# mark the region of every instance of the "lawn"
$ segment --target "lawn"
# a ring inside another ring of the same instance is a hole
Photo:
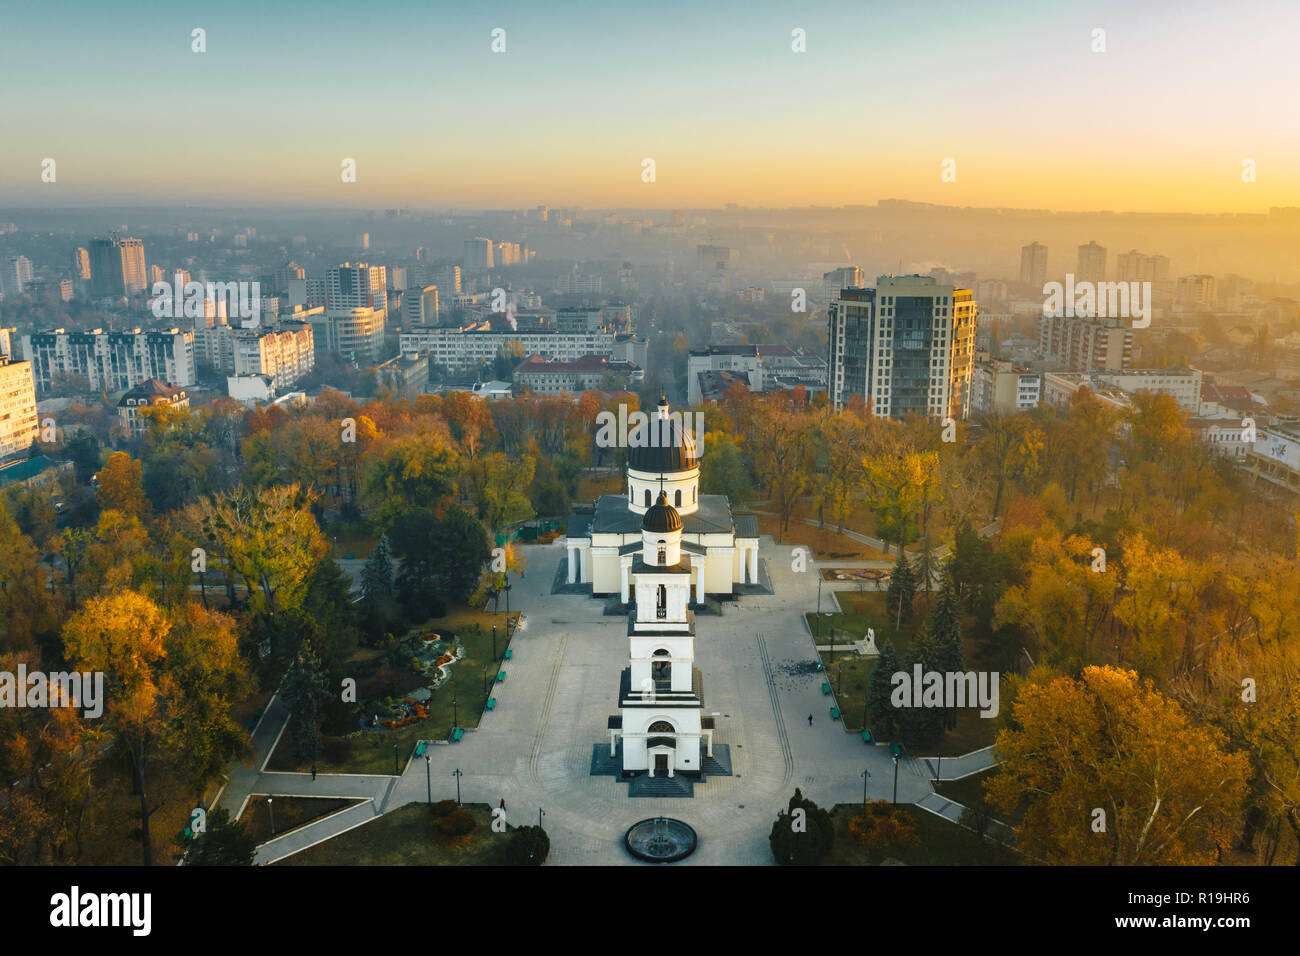
[[[504,624],[505,616],[459,607],[415,630],[454,631],[465,649],[465,657],[449,666],[450,679],[439,687],[428,701],[428,717],[397,729],[354,731],[352,736],[323,736],[324,753],[317,763],[318,772],[393,774],[401,770],[420,739],[446,739],[457,725],[463,728],[477,728],[485,704],[484,681],[490,697],[498,671],[511,672],[510,662],[501,659],[508,646]],[[358,699],[362,702],[388,696],[401,697],[428,681],[405,666],[389,667],[385,655],[370,647],[360,650],[351,661],[357,668]],[[267,770],[304,772],[310,770],[310,761],[295,761],[290,753],[286,733],[273,753]],[[495,644],[497,659],[493,661],[492,624],[498,624]],[[512,612],[511,621],[518,622],[518,612]]]
[[[324,817],[361,801],[352,799],[285,796],[272,796],[275,822],[275,833],[271,833],[270,822],[271,809],[267,806],[268,794],[253,794],[246,805],[240,821],[259,844],[312,821]]]
[[[391,866],[414,865],[479,866],[504,865],[504,853],[509,834],[491,832],[491,808],[485,804],[465,804],[463,808],[473,816],[477,825],[469,835],[457,838],[434,837],[430,827],[429,807],[425,804],[409,804],[286,859],[275,865],[303,866]]]
[[[996,842],[982,838],[970,831],[925,810],[909,805],[901,807],[916,821],[919,840],[915,846],[906,848],[894,846],[871,851],[862,850],[848,831],[848,821],[862,811],[859,804],[839,804],[832,811],[836,832],[835,844],[823,865],[838,866],[878,865],[888,859],[914,866],[1001,866],[1018,865],[1019,859],[1015,852]]]

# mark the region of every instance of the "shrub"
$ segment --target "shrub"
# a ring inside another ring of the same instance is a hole
[[[459,837],[471,833],[475,828],[476,824],[472,814],[462,809],[457,809],[449,814],[436,818],[433,825],[436,833],[445,837]]]
[[[513,830],[506,848],[506,860],[510,865],[523,866],[541,866],[547,858],[550,844],[549,837],[543,827],[533,826],[523,826]]]
[[[457,810],[458,806],[455,800],[451,799],[445,799],[436,802],[432,805],[431,812],[431,816],[435,819],[441,818],[449,815]]]
[[[887,847],[908,848],[916,845],[919,839],[915,822],[905,809],[896,807],[885,801],[875,801],[867,806],[866,813],[851,818],[848,825],[849,831],[860,848],[871,851],[883,849]]]

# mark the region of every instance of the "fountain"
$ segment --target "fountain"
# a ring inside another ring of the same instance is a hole
[[[656,863],[669,863],[681,860],[693,852],[697,844],[697,835],[691,826],[679,820],[659,816],[637,822],[625,832],[625,845],[631,854],[641,860]]]

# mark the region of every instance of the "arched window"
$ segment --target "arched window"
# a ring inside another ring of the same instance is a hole
[[[649,489],[646,489],[644,493],[644,503],[647,508],[651,505],[651,493]]]
[[[667,609],[666,604],[666,587],[660,584],[657,589],[656,617],[661,619],[666,618]]]
[[[647,730],[652,734],[668,734],[675,733],[675,729],[668,721],[654,721]]]
[[[682,493],[680,489],[675,490],[675,507],[681,508],[682,503]]]

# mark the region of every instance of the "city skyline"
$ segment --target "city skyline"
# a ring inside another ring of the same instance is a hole
[[[72,30],[31,10],[11,10],[0,51],[14,75],[4,119],[24,135],[0,142],[0,203],[19,206],[112,205],[126,203],[521,206],[560,201],[601,208],[852,205],[893,197],[954,206],[1228,213],[1300,204],[1300,138],[1283,117],[1300,72],[1288,55],[1287,30],[1265,30],[1266,15],[1295,16],[1280,3],[1254,4],[1257,15],[1224,22],[1208,4],[1132,10],[1115,3],[1068,14],[1005,1],[971,17],[949,2],[919,11],[832,4],[807,13],[764,6],[710,13],[672,4],[664,17],[575,3],[564,17],[505,3],[484,11],[403,10],[386,3],[370,8],[371,23],[404,23],[374,46],[334,25],[350,8],[339,3],[254,13],[242,2],[203,15],[136,3],[142,18],[78,7]],[[356,182],[341,182],[342,160],[356,160]],[[206,53],[192,52],[193,29],[203,28]],[[40,179],[46,158],[56,161],[55,182]],[[792,51],[795,29],[805,31],[806,53]],[[646,158],[655,160],[655,182],[641,181]],[[503,54],[491,50],[496,28],[505,30]],[[1160,85],[1133,85],[1141,75],[1160,75]],[[1255,182],[1242,181],[1245,161],[1253,160]],[[1104,30],[1105,52],[1093,52],[1098,29]]]

